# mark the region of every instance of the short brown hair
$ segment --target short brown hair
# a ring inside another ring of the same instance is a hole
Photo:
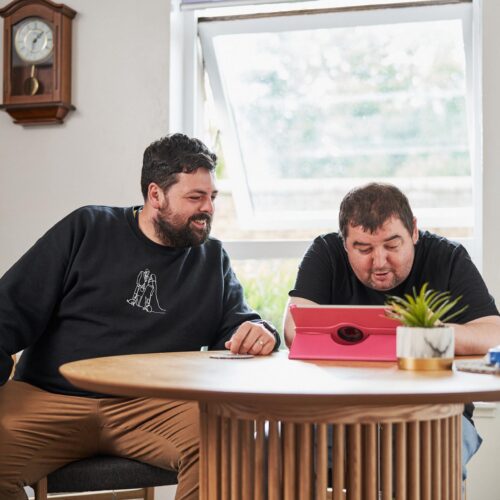
[[[349,225],[355,226],[360,226],[364,229],[372,233],[379,229],[390,217],[398,217],[410,234],[412,234],[414,225],[414,217],[407,198],[396,186],[388,184],[378,183],[370,183],[363,186],[355,188],[348,192],[341,203],[339,213],[339,229],[344,242],[347,238]]]

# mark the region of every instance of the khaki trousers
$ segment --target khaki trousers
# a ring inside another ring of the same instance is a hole
[[[0,500],[25,500],[24,486],[31,485],[51,472],[70,462],[97,454],[106,454],[127,457],[160,467],[177,470],[179,481],[176,500],[198,500],[198,471],[199,415],[197,403],[149,398],[107,398],[99,399],[53,394],[23,382],[10,381],[0,388]]]

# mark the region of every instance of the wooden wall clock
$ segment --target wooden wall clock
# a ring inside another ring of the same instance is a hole
[[[0,14],[4,19],[3,101],[2,108],[13,118],[15,123],[30,125],[62,123],[69,110],[75,109],[71,102],[71,54],[72,20],[76,14],[74,10],[62,4],[58,4],[48,0],[15,0],[0,10]]]

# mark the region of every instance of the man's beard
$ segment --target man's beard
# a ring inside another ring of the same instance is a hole
[[[196,214],[192,216],[183,224],[179,221],[176,225],[176,217],[167,209],[166,215],[160,212],[154,221],[155,232],[159,239],[167,246],[178,248],[184,248],[201,245],[208,239],[211,229],[211,222],[212,218],[209,214],[203,213]],[[196,220],[205,220],[206,224],[203,229],[193,228],[190,223]]]

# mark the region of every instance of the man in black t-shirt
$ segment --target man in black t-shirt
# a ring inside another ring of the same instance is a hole
[[[462,296],[460,303],[469,307],[454,319],[456,354],[484,354],[490,347],[500,344],[500,316],[493,299],[478,271],[463,246],[431,233],[419,231],[407,198],[400,190],[391,185],[372,183],[349,192],[342,201],[339,213],[339,233],[331,233],[317,237],[306,253],[300,265],[294,289],[290,291],[288,304],[383,305],[387,294],[401,296],[412,292],[413,288],[418,290],[428,281],[430,289],[450,292],[452,297]],[[464,463],[474,453],[481,442],[471,423],[466,421],[464,425],[464,448]],[[290,347],[295,333],[295,326],[287,305],[284,326],[286,343]],[[464,414],[470,419],[473,411],[469,406]]]
[[[418,230],[416,221],[406,197],[394,186],[373,183],[360,188],[356,188],[346,195],[340,206],[339,221],[340,233],[331,233],[317,237],[306,253],[300,265],[294,289],[290,291],[289,304],[383,305],[387,294],[401,296],[428,282],[430,289],[450,292],[452,297],[463,296],[459,304],[467,304],[468,308],[455,319],[455,342],[456,354],[483,354],[491,347],[500,343],[500,316],[493,299],[489,293],[484,282],[463,246],[431,233]],[[291,344],[295,333],[293,321],[287,309],[285,324],[285,336],[287,344]]]

